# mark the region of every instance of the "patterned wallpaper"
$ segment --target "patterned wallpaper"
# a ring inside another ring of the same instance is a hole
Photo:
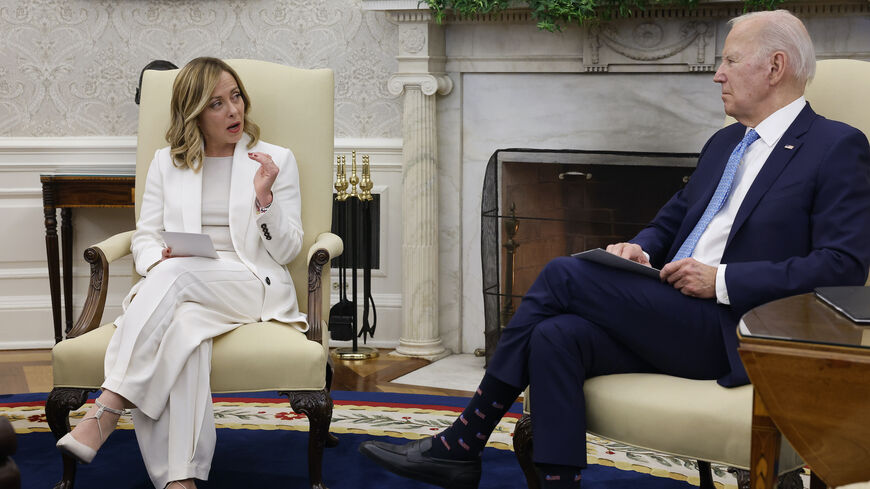
[[[153,59],[166,59],[180,66],[195,57],[206,55],[228,58],[256,58],[304,68],[332,68],[336,75],[336,137],[401,137],[401,101],[387,93],[387,79],[397,68],[397,26],[389,22],[383,12],[363,12],[359,0],[0,0],[0,136],[124,136],[136,133],[137,109],[133,99],[141,68]]]

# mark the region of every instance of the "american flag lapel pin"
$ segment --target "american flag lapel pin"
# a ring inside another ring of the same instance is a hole
[[[785,145],[784,148],[788,150],[790,150],[794,149],[794,146],[789,144],[790,145]]]

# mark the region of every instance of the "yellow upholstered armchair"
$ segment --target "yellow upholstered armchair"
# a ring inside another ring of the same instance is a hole
[[[749,489],[749,478],[753,389],[751,385],[728,389],[720,386],[714,380],[704,381],[685,379],[659,374],[618,374],[590,378],[584,384],[587,415],[587,428],[590,433],[638,447],[697,460],[701,489],[714,489],[710,462],[729,466],[736,475],[741,489]],[[827,118],[843,121],[870,135],[870,98],[865,96],[870,80],[870,62],[851,60],[825,60],[817,63],[817,74],[804,95],[814,110]],[[525,473],[530,488],[537,488],[532,461],[531,423],[528,390],[526,394],[526,414],[517,425],[514,437],[515,452]],[[785,438],[781,442],[779,464],[779,489],[803,488],[799,475],[803,462]],[[735,122],[731,118],[726,124]]]
[[[254,60],[227,60],[244,82],[252,101],[250,116],[261,128],[262,140],[293,149],[298,164],[304,233],[303,252],[288,266],[296,289],[300,310],[308,315],[309,329],[305,334],[286,324],[271,322],[247,324],[214,339],[212,354],[211,388],[213,392],[276,391],[287,396],[293,409],[307,415],[310,424],[308,450],[309,477],[312,488],[323,488],[321,473],[323,448],[338,441],[328,433],[333,405],[329,392],[331,372],[328,362],[328,335],[324,333],[329,303],[323,303],[322,277],[329,277],[328,262],[342,252],[342,241],[331,232],[333,131],[333,72],[327,69],[305,70]],[[68,414],[85,404],[88,393],[97,390],[104,380],[104,353],[116,326],[110,323],[100,326],[106,298],[109,264],[130,252],[131,231],[112,237],[87,249],[84,257],[91,265],[90,287],[82,315],[65,339],[53,349],[53,387],[46,404],[46,415],[52,431],[58,439],[70,430]],[[166,71],[146,71],[143,80],[139,122],[136,173],[136,212],[138,216],[147,170],[156,150],[167,145],[164,136],[169,124],[169,107],[172,85],[178,70]],[[76,467],[75,460],[65,455],[63,478],[57,488],[73,488]]]

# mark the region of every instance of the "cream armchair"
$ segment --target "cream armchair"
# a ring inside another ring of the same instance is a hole
[[[308,314],[309,331],[303,334],[292,327],[276,322],[246,324],[213,340],[211,386],[212,392],[276,391],[287,396],[293,409],[308,416],[310,425],[308,449],[309,478],[312,488],[322,488],[321,466],[324,446],[338,442],[328,433],[333,405],[329,392],[331,370],[328,361],[328,335],[324,334],[329,304],[323,302],[321,278],[329,276],[328,262],[342,252],[342,241],[331,232],[333,131],[333,72],[329,70],[303,70],[254,60],[227,60],[244,82],[252,101],[251,118],[260,125],[262,140],[293,149],[299,172],[304,234],[303,251],[288,267],[295,285],[301,311]],[[53,433],[58,439],[70,430],[68,414],[83,405],[89,392],[97,390],[104,380],[103,361],[106,348],[115,328],[111,323],[100,326],[106,298],[109,264],[130,252],[131,231],[112,237],[87,249],[84,256],[91,265],[90,287],[82,315],[66,339],[55,346],[52,353],[54,385],[46,404],[46,415]],[[172,84],[178,71],[146,71],[143,81],[139,121],[136,173],[136,212],[138,216],[147,170],[156,149],[166,145],[164,135],[169,123],[169,104]],[[56,488],[72,489],[77,464],[65,455],[63,478]]]
[[[728,465],[736,473],[740,489],[749,489],[749,478],[753,392],[751,385],[728,389],[720,386],[714,381],[699,381],[658,374],[620,374],[589,378],[584,385],[587,415],[587,428],[590,433],[638,447],[697,460],[701,489],[714,489],[710,462]],[[870,99],[863,97],[870,82],[870,62],[851,60],[825,60],[817,63],[817,75],[806,91],[806,97],[816,112],[828,118],[845,122],[870,135]],[[537,488],[532,460],[531,423],[527,389],[526,396],[526,414],[517,425],[514,437],[515,452],[525,473],[530,488]],[[780,489],[803,489],[803,484],[798,475],[804,463],[783,436],[781,443],[779,463]]]

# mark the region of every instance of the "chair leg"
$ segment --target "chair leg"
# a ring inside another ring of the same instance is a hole
[[[737,481],[737,485],[738,489],[750,489],[750,474],[748,470],[738,469],[730,466],[727,470],[734,475]]]
[[[56,439],[60,438],[70,432],[69,415],[70,411],[80,408],[86,401],[89,392],[93,392],[98,389],[54,388],[49,395],[46,401],[45,408],[46,418],[50,428]],[[63,466],[63,479],[55,485],[53,489],[73,489],[76,472],[76,460],[70,456],[62,454]]]
[[[323,451],[329,437],[329,426],[331,422],[333,407],[333,402],[328,392],[324,389],[319,391],[304,391],[282,392],[278,394],[287,396],[294,411],[305,414],[309,420],[308,464],[311,489],[326,489],[322,479],[322,467]]]
[[[796,469],[796,470],[783,474],[778,478],[778,489],[803,489],[803,481],[801,477],[802,469]]]
[[[800,476],[802,472],[802,469],[796,469],[796,470],[783,474],[778,477],[777,484],[777,489],[803,489],[803,482]],[[738,483],[737,485],[739,489],[750,489],[750,475],[749,471],[732,467],[727,470],[734,474]]]
[[[15,453],[17,449],[17,443],[15,431],[8,418],[4,416],[0,416],[0,487],[7,489],[20,489],[21,485],[21,478],[20,471],[12,457]]]
[[[516,423],[513,439],[514,450],[520,466],[525,476],[528,488],[531,489],[540,489],[534,466],[533,457],[532,425],[530,415],[526,414]]]
[[[715,486],[713,480],[711,463],[706,461],[698,460],[697,462],[700,480],[699,489],[715,489]]]
[[[330,356],[328,362],[326,366],[326,390],[327,392],[331,391],[331,386],[334,373],[333,368],[331,364],[331,358]],[[337,436],[330,432],[328,432],[325,444],[326,448],[334,448],[339,444],[339,440]]]
[[[810,474],[810,489],[827,489],[828,487],[826,483],[819,478],[815,472],[811,471]]]

